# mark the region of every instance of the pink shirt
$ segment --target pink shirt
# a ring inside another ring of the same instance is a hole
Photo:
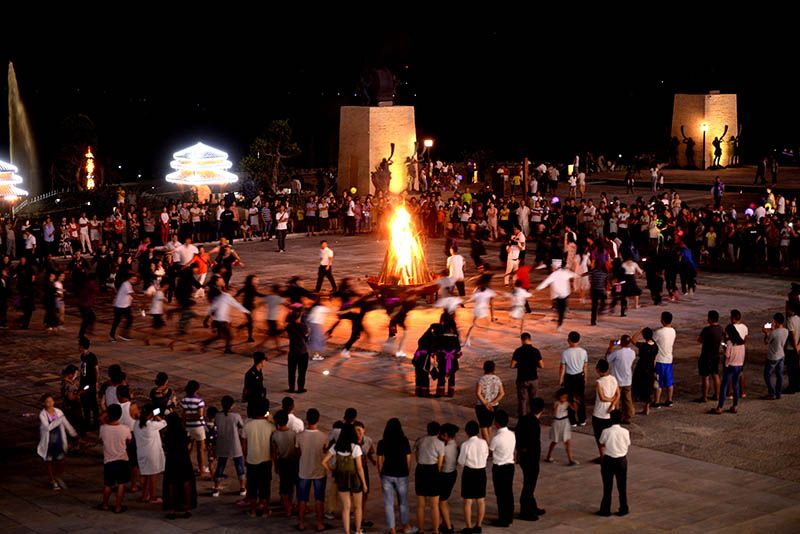
[[[725,366],[743,366],[745,358],[745,345],[734,345],[729,341],[726,350]]]
[[[104,463],[107,463],[120,460],[128,461],[129,459],[126,448],[126,442],[131,440],[131,430],[127,425],[117,424],[113,425],[105,424],[100,426],[99,436],[103,443],[103,449]]]

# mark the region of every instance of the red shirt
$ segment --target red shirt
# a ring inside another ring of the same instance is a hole
[[[517,268],[516,275],[517,279],[522,281],[521,287],[527,290],[530,286],[530,282],[529,275],[531,270],[531,266],[524,265]]]

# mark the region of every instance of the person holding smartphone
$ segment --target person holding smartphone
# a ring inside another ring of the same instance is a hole
[[[162,499],[157,497],[156,490],[156,482],[159,474],[164,472],[165,466],[165,455],[160,432],[168,424],[161,418],[161,409],[152,404],[147,404],[141,409],[139,419],[134,426],[133,433],[136,444],[136,452],[140,473],[142,477],[142,503],[161,503]]]

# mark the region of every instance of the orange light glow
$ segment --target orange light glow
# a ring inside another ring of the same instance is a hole
[[[378,282],[382,284],[407,286],[425,284],[430,282],[432,278],[425,259],[423,248],[410,215],[405,206],[398,206],[395,210],[390,225],[390,243]]]

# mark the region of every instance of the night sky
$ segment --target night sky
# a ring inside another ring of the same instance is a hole
[[[795,147],[800,139],[796,126],[798,120],[796,50],[787,56],[781,43],[727,38],[705,48],[680,46],[674,29],[650,27],[629,30],[614,25],[573,32],[562,30],[563,24],[513,28],[479,21],[407,25],[384,29],[312,25],[279,30],[277,22],[240,21],[202,32],[177,32],[173,24],[127,29],[102,26],[88,36],[73,28],[17,28],[17,38],[2,39],[0,60],[13,60],[24,101],[31,118],[44,170],[58,141],[58,124],[70,114],[83,113],[95,122],[99,141],[94,154],[122,166],[122,179],[164,177],[172,152],[201,140],[224,150],[237,162],[252,139],[274,118],[289,118],[304,154],[293,163],[302,167],[336,166],[339,105],[359,104],[355,87],[365,66],[388,66],[401,82],[396,103],[415,105],[419,135],[436,139],[434,158],[461,159],[463,152],[484,147],[503,159],[567,159],[575,150],[611,153],[656,152],[664,149],[669,131],[673,92],[738,92],[745,156],[752,159],[765,149]],[[7,158],[8,134],[0,128],[0,159]]]

